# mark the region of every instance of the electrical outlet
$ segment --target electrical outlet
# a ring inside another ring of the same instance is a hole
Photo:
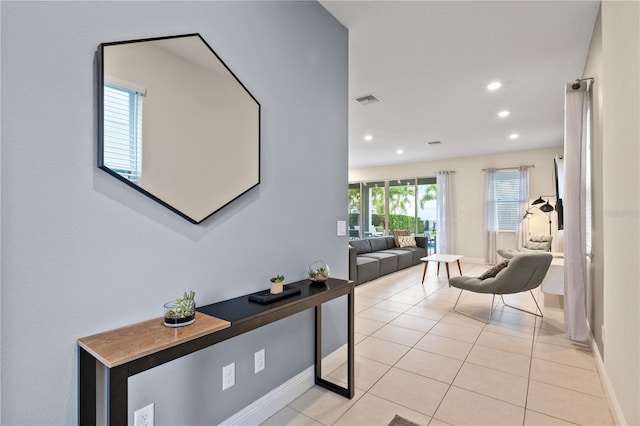
[[[152,403],[134,412],[134,426],[154,426],[154,403]]]
[[[254,357],[255,364],[254,369],[254,373],[257,373],[261,371],[265,368],[265,349],[261,349],[260,351],[255,352]]]
[[[223,367],[222,375],[223,377],[222,389],[223,391],[235,385],[235,363],[232,363]]]

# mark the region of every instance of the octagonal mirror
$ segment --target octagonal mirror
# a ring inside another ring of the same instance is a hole
[[[98,167],[173,211],[193,223],[199,223],[260,183],[260,105],[199,34],[176,36],[100,44],[98,51]]]

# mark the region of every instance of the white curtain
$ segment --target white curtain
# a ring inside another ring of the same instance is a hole
[[[454,244],[452,209],[452,181],[451,176],[453,172],[449,171],[438,171],[436,178],[437,189],[436,214],[436,253],[450,254],[455,253]]]
[[[518,207],[518,216],[520,220],[518,223],[516,238],[517,236],[517,244],[518,248],[522,248],[527,241],[529,232],[528,225],[528,220],[524,220],[529,206],[529,166],[523,165],[519,167]]]
[[[563,207],[564,211],[565,262],[564,271],[564,309],[565,329],[572,340],[585,341],[589,338],[589,329],[586,317],[586,302],[585,213],[585,192],[586,184],[585,172],[586,144],[590,143],[589,126],[591,102],[590,85],[586,82],[582,82],[577,90],[572,88],[573,83],[566,84],[565,91],[565,115],[564,156],[565,170]]]
[[[491,264],[497,263],[497,241],[498,229],[497,206],[496,187],[495,183],[496,175],[496,168],[490,168],[486,170],[486,197],[485,222],[486,241],[485,250],[485,262]]]

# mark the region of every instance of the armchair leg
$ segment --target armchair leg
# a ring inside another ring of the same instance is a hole
[[[454,305],[454,311],[460,314],[464,315],[468,317],[485,323],[485,324],[489,324],[491,322],[493,311],[494,313],[495,294],[492,295],[492,301],[490,313],[488,320],[485,320],[466,313],[461,311],[457,309],[457,305],[460,298],[463,290],[461,289],[457,299]]]
[[[507,304],[504,300],[503,295],[500,295],[501,298],[504,305],[517,310],[527,313],[531,314],[538,317],[543,318],[543,314],[533,293],[530,289],[529,291],[533,299],[537,309],[536,312],[532,312],[518,307]]]
[[[492,301],[490,313],[488,320],[482,319],[469,314],[459,310],[457,308],[458,303],[462,294],[462,289],[460,292],[453,307],[454,311],[458,313],[479,321],[489,324],[491,322],[493,313],[495,309],[495,298],[496,294],[492,294]],[[538,317],[543,318],[543,314],[536,299],[531,290],[529,290],[532,297],[536,306],[536,312],[532,312],[512,305],[506,303],[504,299],[502,294],[499,295],[504,305],[509,307]]]

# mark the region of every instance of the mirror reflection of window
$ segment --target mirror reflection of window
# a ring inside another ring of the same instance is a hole
[[[260,105],[204,40],[196,34],[100,44],[97,56],[98,79],[103,97],[98,107],[99,138],[98,166],[193,223],[199,223],[260,183]]]
[[[105,84],[104,91],[104,162],[106,166],[139,186],[142,173],[142,93],[113,85]]]

